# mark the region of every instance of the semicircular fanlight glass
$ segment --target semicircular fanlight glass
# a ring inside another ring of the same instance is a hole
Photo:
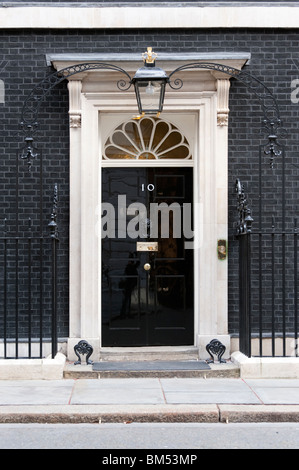
[[[103,159],[108,160],[112,159],[115,160],[121,159],[138,160],[158,159],[156,160],[171,159],[192,159],[190,146],[186,138],[176,126],[159,118],[151,117],[146,116],[137,121],[132,119],[115,128],[106,141],[103,152]]]

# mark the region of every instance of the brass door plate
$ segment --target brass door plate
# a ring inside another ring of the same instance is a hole
[[[149,252],[158,252],[158,242],[137,242],[137,244],[136,251]]]
[[[217,241],[217,249],[218,259],[221,260],[225,260],[227,257],[227,240],[221,239]]]

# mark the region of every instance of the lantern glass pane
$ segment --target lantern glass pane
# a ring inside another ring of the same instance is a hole
[[[142,112],[149,113],[156,113],[161,112],[160,105],[161,101],[160,97],[161,97],[162,86],[161,82],[155,81],[151,81],[147,82],[138,82],[139,93],[142,110]]]

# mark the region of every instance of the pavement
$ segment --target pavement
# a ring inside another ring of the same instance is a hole
[[[35,380],[0,380],[0,423],[84,423],[177,422],[231,423],[250,422],[299,422],[299,379],[253,379],[231,378],[153,378],[111,378],[89,379]]]

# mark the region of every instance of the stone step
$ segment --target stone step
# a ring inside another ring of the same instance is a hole
[[[100,361],[112,361],[110,362],[123,361],[173,361],[196,360],[199,358],[198,348],[194,346],[187,347],[183,347],[137,347],[127,348],[125,347],[101,348],[100,353]]]
[[[145,361],[131,362],[119,361],[113,362],[105,361],[97,363],[93,365],[87,365],[83,363],[80,365],[74,365],[74,363],[67,363],[64,372],[64,379],[93,379],[116,378],[148,378],[152,377],[159,378],[192,378],[196,377],[205,378],[240,378],[240,369],[234,364],[228,361],[224,364],[214,363],[207,365],[201,361],[168,361],[169,366],[165,365],[167,361],[163,361]]]

